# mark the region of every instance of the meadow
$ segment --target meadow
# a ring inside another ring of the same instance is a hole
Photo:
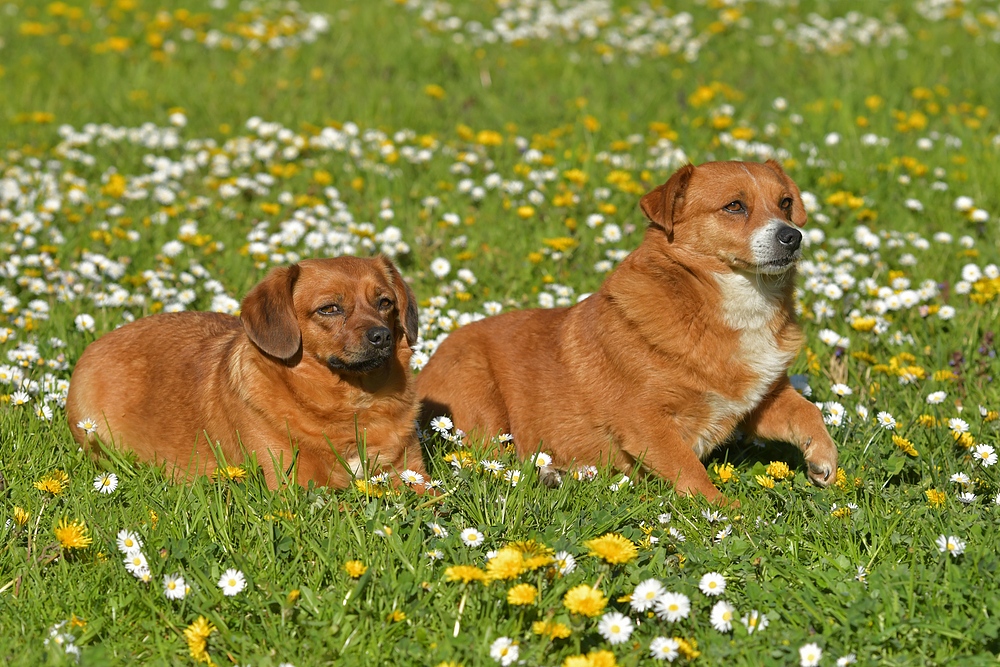
[[[993,81],[1000,61],[1000,8],[995,1],[700,0],[688,3],[614,0],[346,0],[342,2],[242,0],[0,0],[0,655],[7,664],[464,665],[995,665],[1000,661],[1000,399],[996,336],[1000,323],[1000,92]],[[796,301],[808,341],[792,370],[796,387],[820,406],[842,456],[835,486],[811,487],[797,449],[736,437],[707,463],[711,477],[741,507],[726,510],[674,494],[665,482],[600,469],[551,491],[539,485],[534,465],[462,437],[444,424],[424,435],[425,461],[443,493],[431,498],[364,479],[348,490],[285,488],[270,492],[253,463],[185,484],[172,484],[159,469],[116,452],[92,460],[71,438],[63,409],[72,368],[88,342],[130,320],[164,310],[238,311],[240,299],[271,267],[314,256],[386,254],[396,262],[421,301],[417,373],[447,333],[480,317],[512,309],[567,306],[594,290],[643,237],[639,198],[688,161],[778,159],[802,189],[810,215]]]

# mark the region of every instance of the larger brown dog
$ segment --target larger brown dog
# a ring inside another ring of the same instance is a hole
[[[677,491],[720,498],[701,461],[738,426],[760,437],[794,443],[803,450],[811,479],[823,487],[834,480],[838,455],[817,408],[791,388],[786,373],[803,340],[795,319],[792,293],[805,213],[798,188],[776,162],[761,163],[719,162],[684,167],[639,202],[651,223],[642,244],[628,256],[597,292],[571,308],[510,312],[465,326],[446,338],[416,381],[426,417],[450,413],[457,428],[482,435],[512,434],[521,458],[542,449],[553,454],[555,467],[608,462],[625,471],[640,461],[644,468],[675,483]]]
[[[95,445],[95,438],[131,448],[144,460],[166,461],[180,473],[204,473],[216,468],[216,459],[209,441],[217,445],[229,463],[242,462],[245,451],[255,453],[270,486],[275,487],[293,462],[293,447],[297,449],[297,482],[345,487],[352,478],[338,457],[355,473],[361,473],[358,441],[363,441],[373,467],[409,468],[425,474],[414,426],[416,411],[409,361],[417,334],[417,307],[412,293],[388,259],[343,258],[309,260],[274,270],[248,293],[242,302],[240,318],[214,313],[162,314],[144,318],[105,335],[87,348],[74,369],[67,402],[69,424],[77,442]]]

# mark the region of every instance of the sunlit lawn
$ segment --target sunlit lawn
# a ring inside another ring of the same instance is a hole
[[[995,3],[702,2],[682,13],[661,4],[395,1],[281,2],[0,1],[0,487],[0,655],[11,664],[292,664],[631,665],[663,661],[709,664],[996,664],[1000,650],[1000,495],[996,334],[1000,324],[1000,96],[990,78],[1000,57],[1000,20]],[[375,485],[344,490],[267,489],[257,467],[181,486],[119,452],[92,461],[71,440],[63,407],[72,367],[88,342],[128,320],[164,310],[237,311],[240,297],[273,266],[312,256],[386,253],[398,264],[422,302],[418,371],[447,333],[477,317],[518,308],[566,306],[593,290],[643,237],[638,198],[687,161],[778,158],[803,190],[811,214],[797,297],[809,343],[793,367],[797,387],[820,405],[842,453],[837,485],[824,491],[808,485],[801,456],[792,446],[736,439],[709,462],[710,475],[741,508],[727,511],[674,495],[667,484],[606,470],[553,491],[540,486],[533,466],[444,430],[426,435],[426,463],[447,492],[431,499]]]

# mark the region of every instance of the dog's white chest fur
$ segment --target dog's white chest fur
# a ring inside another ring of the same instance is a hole
[[[712,425],[695,443],[695,452],[703,458],[723,439],[728,436],[729,421],[734,418],[742,418],[758,405],[775,381],[784,374],[794,357],[795,351],[782,351],[776,334],[772,329],[772,323],[782,305],[783,291],[774,278],[753,276],[736,273],[716,274],[722,297],[722,318],[726,326],[737,332],[739,339],[737,349],[731,360],[734,376],[742,375],[749,369],[752,379],[739,396],[734,396],[724,391],[709,393],[707,397],[712,410]]]

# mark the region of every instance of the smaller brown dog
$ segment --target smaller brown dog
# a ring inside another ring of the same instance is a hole
[[[506,313],[464,326],[445,340],[416,380],[425,419],[450,413],[456,427],[481,436],[509,432],[522,459],[541,449],[552,454],[554,468],[609,463],[625,472],[641,461],[643,468],[674,483],[679,493],[700,493],[712,500],[722,500],[701,461],[738,427],[760,437],[794,443],[804,452],[811,480],[824,487],[835,479],[838,455],[817,408],[792,388],[786,374],[803,341],[793,308],[795,270],[806,213],[797,187],[776,162],[761,163],[717,162],[683,168],[639,202],[651,223],[642,244],[624,260],[597,292],[572,307]]]
[[[296,460],[297,481],[344,488],[362,469],[358,442],[363,442],[371,468],[410,469],[425,474],[414,422],[416,409],[409,362],[417,335],[417,306],[412,292],[388,259],[343,258],[309,260],[273,270],[243,298],[240,318],[216,313],[187,312],[149,316],[109,333],[88,347],[75,366],[67,401],[67,415],[74,439],[97,450],[95,439],[134,450],[142,460],[167,462],[173,471],[188,475],[212,472],[217,465],[213,443],[229,463],[241,463],[246,452],[255,454],[272,489]],[[88,429],[80,425],[85,419],[93,423]]]

